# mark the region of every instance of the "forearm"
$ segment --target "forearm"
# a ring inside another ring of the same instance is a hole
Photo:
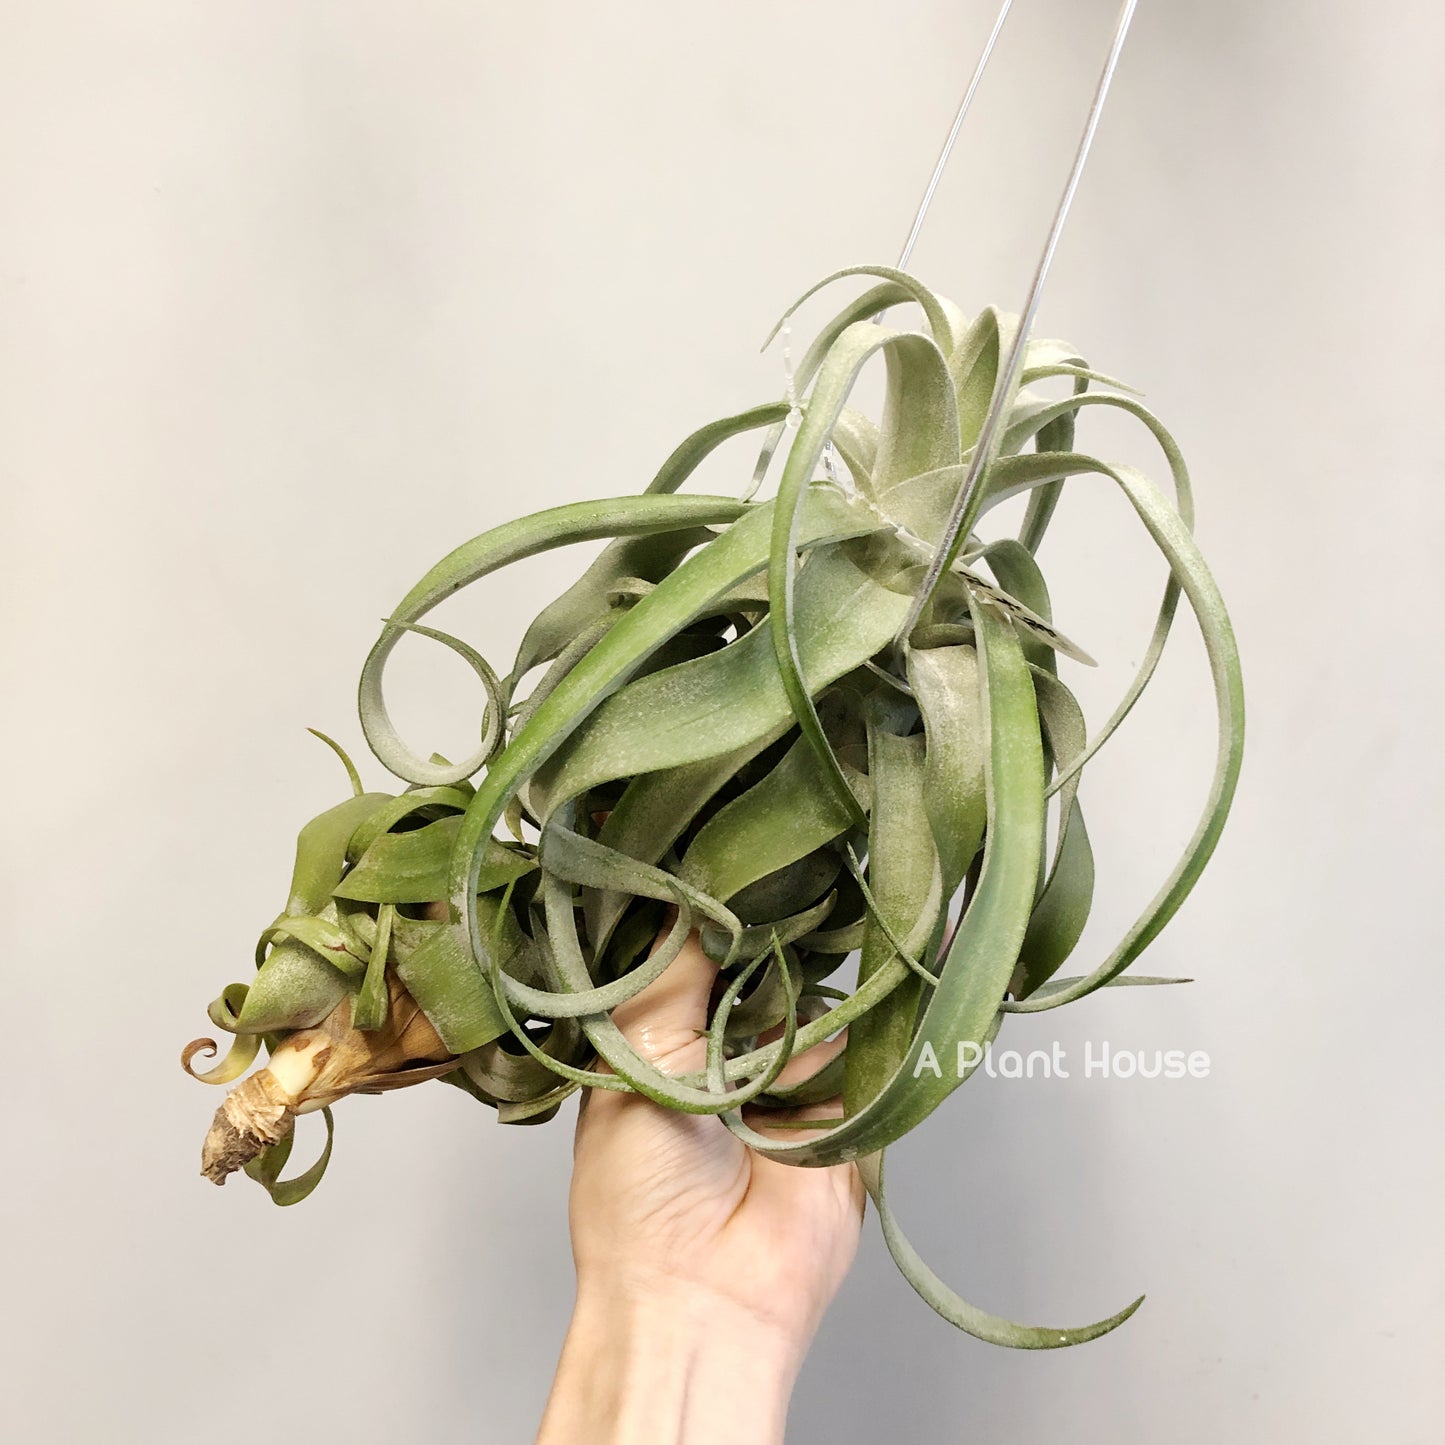
[[[781,1445],[789,1397],[807,1342],[792,1339],[728,1302],[680,1286],[637,1299],[581,1288],[538,1439],[538,1445],[712,1445],[738,1438],[739,1428],[755,1445]]]

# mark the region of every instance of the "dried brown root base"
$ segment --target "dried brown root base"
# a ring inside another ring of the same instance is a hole
[[[269,1069],[264,1069],[245,1080],[230,1092],[217,1112],[203,1145],[201,1173],[218,1185],[223,1184],[229,1174],[243,1167],[267,1148],[280,1141],[293,1127],[296,1112]]]
[[[453,1068],[456,1062],[425,1015],[398,980],[389,975],[390,1007],[386,1021],[377,1030],[363,1031],[352,1028],[350,998],[344,999],[320,1025],[288,1035],[274,1050],[266,1067],[237,1084],[217,1111],[202,1149],[202,1175],[218,1184],[289,1134],[297,1114],[319,1109],[352,1092],[387,1090],[432,1078]]]

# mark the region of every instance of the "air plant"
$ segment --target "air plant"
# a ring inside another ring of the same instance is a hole
[[[1011,3],[1004,0],[895,268],[851,267],[814,286],[856,275],[876,282],[824,326],[789,379],[786,398],[707,424],[679,444],[642,494],[560,506],[492,528],[448,554],[402,599],[364,664],[360,724],[373,756],[407,787],[399,794],[367,792],[339,746],[355,794],[302,828],[287,906],[259,939],[254,979],[225,988],[209,1015],[235,1042],[204,1081],[235,1084],[266,1047],[268,1062],[229,1093],[204,1144],[203,1172],[218,1183],[241,1167],[284,1205],[306,1197],[327,1167],[336,1099],[441,1078],[495,1109],[502,1123],[542,1123],[581,1087],[635,1092],[671,1109],[714,1116],[760,1154],[806,1168],[856,1160],[900,1272],[940,1315],[982,1340],[1031,1349],[1079,1343],[1112,1330],[1139,1305],[1075,1330],[1016,1325],[970,1305],[929,1270],[901,1232],[885,1198],[883,1154],[965,1081],[1009,1014],[1052,1010],[1110,985],[1172,982],[1125,973],[1184,902],[1219,839],[1240,767],[1244,712],[1237,654],[1224,604],[1193,539],[1190,481],[1177,444],[1135,393],[1092,368],[1071,346],[1030,336],[1036,305],[1136,4],[1125,0],[1076,156],[1021,315],[987,309],[970,318],[902,269]],[[1095,866],[1079,798],[1081,773],[1129,713],[1154,674],[1182,594],[1196,616],[1207,651],[1218,715],[1217,757],[1208,799],[1182,855],[1126,935],[1085,973],[1061,979],[1092,907]],[[1170,569],[1150,641],[1120,704],[1091,739],[1058,659],[1090,660],[1056,628],[1037,553],[1067,481],[1101,475],[1121,490]],[[390,722],[381,685],[392,650],[411,631],[445,644],[476,670],[489,699],[479,748],[460,764],[413,753]],[[505,679],[466,643],[420,620],[464,586],[543,550],[610,538],[593,565],[531,621]],[[611,1012],[664,973],[695,931],[720,970],[704,1069],[686,1078],[663,1074],[626,1041]],[[1172,479],[1172,499],[1140,471],[1075,450],[1076,422],[1097,405],[1127,413],[1152,433]],[[766,434],[752,486],[743,498],[678,494],[702,461],[730,437]],[[298,1114],[323,1112],[327,1145],[310,1169],[282,1180]],[[861,368],[881,352],[888,385],[877,422],[845,404]],[[846,1045],[809,1078],[779,1083],[789,1060],[846,1029]],[[974,529],[992,507],[1026,494],[1019,534],[986,539]],[[791,438],[775,496],[754,500],[783,436]],[[842,1096],[841,1120],[790,1119],[789,1110]],[[800,1131],[782,1140],[749,1127],[744,1105]],[[883,325],[888,310],[912,302],[923,315],[918,331]],[[215,1044],[202,1038],[183,1051],[185,1068]]]
[[[495,1109],[503,1123],[543,1122],[580,1087],[635,1091],[670,1109],[714,1115],[761,1154],[807,1167],[858,1160],[896,1263],[929,1305],[966,1331],[999,1343],[1040,1349],[1090,1339],[1118,1325],[1139,1303],[1079,1330],[1018,1326],[973,1308],[932,1274],[903,1237],[885,1199],[883,1156],[971,1074],[950,1061],[991,1041],[1008,1014],[1058,1008],[1110,984],[1156,982],[1125,973],[1178,909],[1214,849],[1234,790],[1242,739],[1241,677],[1226,609],[1193,539],[1189,477],[1176,443],[1146,406],[1063,342],[1026,338],[1024,319],[988,308],[971,318],[900,269],[851,267],[876,283],[823,327],[790,380],[789,397],[716,421],[685,438],[642,494],[562,505],[488,530],[443,558],[400,602],[366,661],[360,680],[360,723],[373,756],[407,786],[399,795],[365,791],[345,755],[355,794],[303,828],[287,907],[261,937],[254,979],[227,987],[209,1014],[236,1042],[206,1080],[234,1083],[266,1046],[269,1062],[227,1097],[206,1144],[204,1171],[218,1182],[242,1166],[283,1204],[305,1196],[325,1169],[335,1099],[439,1077]],[[1213,785],[1193,836],[1151,902],[1115,948],[1076,977],[1059,978],[1090,914],[1095,866],[1080,800],[1081,772],[1132,709],[1154,672],[1182,593],[1205,641],[1219,714]],[[1113,715],[1091,739],[1058,659],[1088,660],[1055,626],[1037,551],[1067,482],[1102,475],[1121,490],[1170,568],[1147,654]],[[414,753],[392,727],[381,686],[392,649],[412,631],[446,644],[478,673],[489,697],[481,745],[459,764]],[[535,615],[504,678],[465,642],[422,623],[439,602],[512,562],[574,542],[606,538],[608,545],[567,591]],[[725,983],[709,1023],[707,1067],[690,1078],[665,1075],[627,1043],[610,1012],[661,974],[696,930]],[[788,450],[773,498],[682,495],[678,489],[721,442],[755,430]],[[1140,472],[1075,450],[1076,421],[1099,405],[1129,414],[1154,436],[1172,479],[1172,499]],[[783,1111],[840,1095],[845,1117],[777,1139],[748,1126],[741,1106]],[[295,1116],[316,1108],[327,1115],[327,1154],[298,1179],[280,1179]],[[886,399],[877,422],[845,404],[860,369],[878,352],[886,361]],[[847,1047],[808,1080],[779,1086],[785,1063],[847,1027]],[[1019,535],[983,540],[975,527],[997,503],[1029,495]],[[920,330],[891,329],[879,318],[904,302],[920,308]],[[838,986],[850,955],[859,959],[854,987]],[[1053,399],[1035,388],[1061,378],[1069,394]]]

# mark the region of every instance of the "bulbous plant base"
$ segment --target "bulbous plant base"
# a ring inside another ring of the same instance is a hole
[[[381,1027],[364,1031],[353,1026],[351,996],[344,998],[319,1026],[288,1035],[273,1051],[267,1066],[236,1085],[216,1112],[202,1149],[201,1174],[218,1184],[291,1134],[297,1116],[326,1106],[353,1092],[380,1092],[437,1077],[455,1067],[455,1060],[421,1009],[394,975],[388,974],[389,1008]]]

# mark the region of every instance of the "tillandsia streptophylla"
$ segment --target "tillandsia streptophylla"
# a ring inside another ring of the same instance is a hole
[[[205,1172],[218,1181],[241,1166],[286,1204],[314,1188],[327,1156],[296,1179],[280,1180],[296,1114],[323,1109],[342,1096],[442,1078],[516,1123],[546,1121],[579,1087],[636,1091],[667,1108],[715,1116],[761,1154],[807,1167],[858,1160],[899,1268],[937,1312],[982,1339],[1036,1349],[1078,1342],[1114,1329],[1138,1304],[1080,1330],[1017,1326],[969,1305],[933,1275],[901,1235],[884,1195],[883,1151],[928,1116],[972,1071],[918,1066],[992,1040],[1008,1014],[1056,1008],[1116,982],[1165,982],[1125,974],[1189,893],[1218,840],[1239,771],[1243,718],[1238,658],[1225,608],[1193,538],[1188,472],[1172,437],[1140,400],[1059,341],[1028,339],[971,496],[959,501],[1019,320],[990,308],[972,318],[901,270],[856,266],[875,283],[824,327],[796,368],[794,397],[713,422],[684,439],[641,494],[564,505],[492,528],[448,554],[401,601],[362,668],[360,723],[375,759],[407,786],[399,795],[366,791],[343,753],[356,795],[305,825],[286,911],[261,936],[254,979],[226,987],[209,1014],[236,1042],[205,1080],[235,1082],[266,1046],[269,1062],[228,1096],[206,1145]],[[1076,977],[1059,978],[1090,914],[1095,868],[1080,801],[1081,771],[1129,712],[1154,673],[1182,593],[1202,628],[1219,716],[1214,782],[1193,836],[1149,905],[1112,951]],[[1068,480],[1093,473],[1115,483],[1166,560],[1170,572],[1145,658],[1113,715],[1091,739],[1058,661],[1088,659],[1056,629],[1037,552]],[[409,631],[443,642],[477,671],[489,699],[481,745],[459,764],[413,754],[390,722],[381,688],[388,657]],[[536,614],[505,678],[465,642],[422,624],[437,603],[513,561],[580,540],[611,539],[571,588]],[[666,1076],[629,1046],[610,1014],[666,969],[695,930],[725,981],[709,1026],[707,1068],[691,1078]],[[725,440],[753,430],[784,437],[794,425],[776,495],[766,500],[679,493],[700,462]],[[1093,406],[1125,412],[1153,434],[1172,480],[1172,500],[1141,472],[1075,450],[1075,423]],[[777,1140],[748,1127],[744,1103],[780,1111],[840,1095],[845,1116]],[[886,399],[876,422],[845,404],[856,376],[876,352],[886,363]],[[809,1080],[776,1084],[790,1057],[848,1028],[846,1048]],[[1029,494],[1020,533],[984,541],[975,526],[1001,500]],[[919,330],[892,329],[875,318],[909,302],[923,315]],[[952,519],[956,550],[925,594],[921,587]],[[856,953],[857,985],[837,982]]]

